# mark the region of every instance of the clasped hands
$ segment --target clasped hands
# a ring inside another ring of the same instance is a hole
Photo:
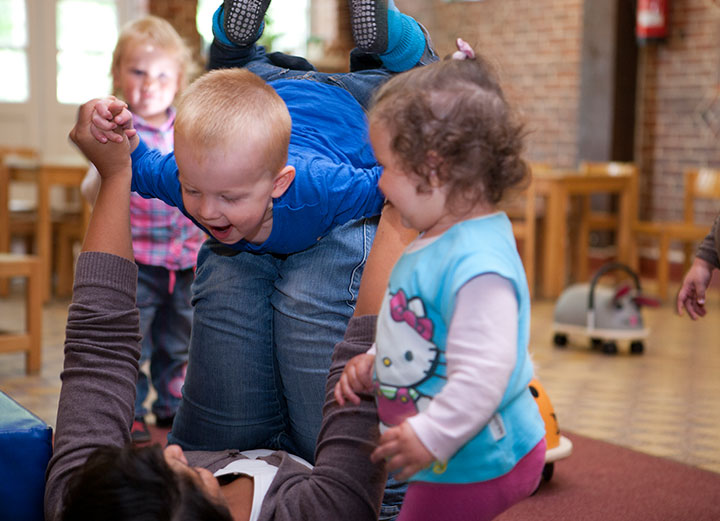
[[[69,134],[70,139],[95,166],[103,179],[117,175],[127,175],[131,166],[130,154],[138,142],[137,133],[132,124],[132,115],[123,101],[119,100],[112,95],[106,98],[90,100],[81,106],[78,111],[77,121]]]

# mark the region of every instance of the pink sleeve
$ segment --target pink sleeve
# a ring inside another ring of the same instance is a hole
[[[469,281],[459,291],[447,338],[446,355],[448,380],[442,391],[433,398],[427,409],[408,420],[418,437],[430,452],[440,461],[446,461],[465,443],[482,429],[490,420],[500,404],[516,362],[517,350],[518,306],[514,289],[510,281],[496,274],[483,274]]]

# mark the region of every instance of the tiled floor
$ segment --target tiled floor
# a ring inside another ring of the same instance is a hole
[[[713,290],[708,301],[709,315],[699,322],[677,317],[669,303],[657,309],[645,309],[643,313],[650,332],[643,355],[630,355],[626,346],[621,344],[618,355],[609,356],[589,347],[589,342],[582,338],[571,338],[571,345],[563,349],[552,347],[552,320],[554,305],[553,301],[537,301],[533,303],[531,346],[539,377],[554,404],[561,428],[720,473],[720,292]],[[39,376],[25,377],[24,356],[17,354],[0,355],[0,388],[49,423],[54,424],[60,383],[58,376],[62,366],[62,343],[68,301],[56,300],[46,306],[44,316],[43,370]],[[21,323],[23,310],[20,294],[16,292],[8,299],[0,299],[0,329],[11,329]],[[651,293],[652,283],[645,284]]]

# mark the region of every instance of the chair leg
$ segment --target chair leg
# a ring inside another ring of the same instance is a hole
[[[73,236],[65,230],[61,230],[58,235],[57,268],[57,274],[56,295],[59,297],[66,297],[71,295],[72,291],[72,286],[74,274],[73,265]]]
[[[43,302],[43,287],[41,279],[42,271],[42,267],[40,261],[36,259],[32,261],[30,273],[27,278],[26,287],[26,329],[30,339],[29,349],[26,353],[26,374],[31,375],[39,373],[41,369],[42,357],[42,324]]]
[[[590,235],[588,222],[590,217],[591,205],[590,196],[584,195],[581,198],[581,205],[578,231],[577,268],[577,277],[579,281],[587,281],[589,277],[589,269],[588,265],[589,259],[589,239]]]
[[[669,275],[669,258],[668,260],[670,238],[666,235],[662,235],[660,238],[660,248],[657,269],[658,290],[659,296],[662,300],[666,300],[667,298]]]
[[[683,260],[683,274],[689,270],[691,265],[694,258],[695,250],[695,244],[691,242],[687,242],[683,244],[683,251],[684,255]]]
[[[527,282],[531,298],[534,293],[535,267],[535,261],[534,242],[528,235],[523,238],[523,252],[522,259],[525,270]]]

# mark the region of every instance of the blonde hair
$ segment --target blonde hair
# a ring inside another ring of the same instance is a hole
[[[216,70],[204,74],[188,87],[178,102],[175,129],[176,136],[181,135],[195,147],[191,153],[201,159],[207,154],[217,150],[218,146],[242,146],[246,144],[252,146],[255,157],[261,157],[269,172],[274,174],[280,171],[287,163],[291,126],[291,119],[287,107],[275,90],[259,77],[246,69],[235,68]]]
[[[164,51],[175,56],[179,69],[179,91],[183,90],[199,72],[199,67],[193,58],[191,50],[169,22],[157,16],[149,15],[130,22],[123,27],[121,31],[113,53],[111,67],[111,74],[115,82],[117,82],[117,75],[124,55],[131,44],[150,42]]]

